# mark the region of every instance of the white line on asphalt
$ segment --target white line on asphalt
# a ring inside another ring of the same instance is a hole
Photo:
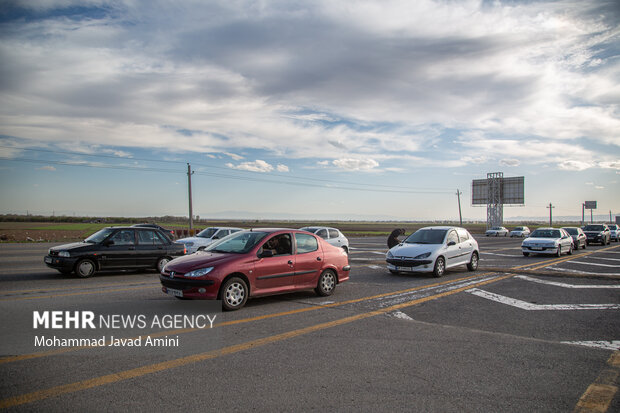
[[[576,270],[563,268],[549,268],[550,270],[564,272],[572,273],[582,275],[595,275],[616,276],[620,276],[620,273],[612,273],[596,272],[592,272]]]
[[[380,269],[386,269],[386,267],[384,267],[376,265],[367,265],[368,268],[379,270]]]
[[[620,261],[620,259],[618,258],[610,258],[594,256],[589,258],[592,258],[601,260],[616,261]]]
[[[350,261],[377,261],[377,258],[350,258]]]
[[[572,263],[576,264],[589,265],[605,267],[618,268],[618,264],[613,265],[607,264],[594,263],[590,262],[576,261],[569,261]]]
[[[501,254],[497,253],[481,252],[481,255],[490,255],[506,257],[518,257],[518,255],[512,254]]]
[[[391,313],[388,313],[396,318],[412,321],[415,320],[406,314],[400,311],[395,311]]]
[[[485,291],[477,288],[474,288],[466,291],[472,294],[486,299],[511,306],[525,310],[532,311],[557,311],[580,310],[620,310],[620,304],[553,304],[541,305],[530,303],[520,300]]]
[[[566,344],[577,345],[589,347],[598,348],[615,351],[616,350],[620,350],[620,340],[614,340],[612,341],[563,341],[560,343]]]
[[[567,288],[580,289],[620,289],[620,285],[577,285],[558,282],[539,279],[523,275],[517,275],[513,278],[517,278],[537,283],[550,285]]]

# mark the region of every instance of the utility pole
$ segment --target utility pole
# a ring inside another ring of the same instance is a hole
[[[609,213],[609,217],[610,217],[609,221],[610,223],[614,222],[612,220],[612,212],[610,209]]]
[[[456,196],[457,195],[458,199],[459,213],[460,225],[462,228],[463,224],[462,219],[461,207],[460,196],[462,193],[457,188]],[[611,217],[611,213],[610,211],[610,215]]]
[[[547,207],[550,211],[549,226],[552,227],[552,209],[555,208],[552,204],[551,202]]]
[[[193,228],[193,217],[192,198],[192,193],[191,176],[195,172],[191,171],[191,167],[189,163],[187,163],[188,171],[187,170],[188,179],[188,183],[189,205],[189,229],[192,230]]]
[[[584,226],[585,224],[585,203],[582,203],[582,220],[581,225]]]

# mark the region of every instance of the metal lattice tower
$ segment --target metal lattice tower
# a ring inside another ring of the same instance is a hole
[[[501,226],[503,223],[503,203],[502,190],[503,172],[487,173],[487,187],[488,191],[487,202],[487,229],[494,226]]]

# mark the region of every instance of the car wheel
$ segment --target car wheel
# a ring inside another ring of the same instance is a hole
[[[478,255],[476,252],[473,252],[470,261],[471,262],[467,264],[467,267],[469,271],[475,271],[478,267],[479,260]]]
[[[529,255],[529,253],[527,252],[523,252],[523,255],[526,257],[530,256]]]
[[[582,249],[586,249],[586,244],[588,243],[584,242],[582,246]]]
[[[248,297],[248,288],[246,282],[242,279],[238,277],[232,277],[226,281],[222,287],[220,296],[222,301],[223,310],[230,311],[238,310],[244,306]]]
[[[96,272],[96,268],[95,264],[92,260],[88,259],[82,259],[76,263],[75,270],[76,275],[81,278],[86,278],[92,276]]]
[[[391,274],[397,275],[401,273],[400,272],[395,270],[389,270]]]
[[[569,247],[569,249],[567,253],[567,255],[572,255],[573,251],[573,248],[572,243]]]
[[[559,257],[561,256],[562,252],[562,250],[561,245],[558,245],[556,256]]]
[[[170,260],[170,258],[168,257],[162,257],[158,259],[156,266],[157,271],[160,273],[161,273],[166,265]]]
[[[349,251],[347,247],[346,246],[342,246],[342,248],[347,255],[349,254]]]
[[[433,273],[435,277],[441,277],[444,275],[445,271],[445,260],[444,258],[440,256],[436,260]]]
[[[319,296],[328,296],[332,294],[336,286],[336,277],[333,271],[328,269],[323,272],[320,276],[315,291]]]

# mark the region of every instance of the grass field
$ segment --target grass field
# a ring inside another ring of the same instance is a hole
[[[328,226],[338,228],[348,237],[371,236],[388,236],[391,231],[396,228],[405,228],[406,234],[410,234],[422,227],[436,225],[458,225],[458,223],[450,222],[445,223],[433,222],[408,222],[328,221],[317,222],[305,221],[259,221],[255,220],[241,221],[201,221],[194,223],[194,233],[210,226],[229,226],[245,228],[269,228],[274,227],[297,228],[308,226]],[[0,241],[5,242],[15,242],[38,241],[57,242],[82,240],[105,226],[132,225],[128,222],[123,224],[122,219],[112,223],[93,223],[31,222],[12,222],[0,221]],[[155,222],[162,226],[176,231],[178,237],[190,236],[188,221],[168,222]],[[484,234],[487,226],[483,223],[464,223],[464,227],[477,236]],[[538,222],[526,222],[517,225],[527,225],[532,229],[547,224]],[[554,226],[575,226],[579,223],[562,223]],[[506,224],[509,229],[518,224],[511,225]]]

